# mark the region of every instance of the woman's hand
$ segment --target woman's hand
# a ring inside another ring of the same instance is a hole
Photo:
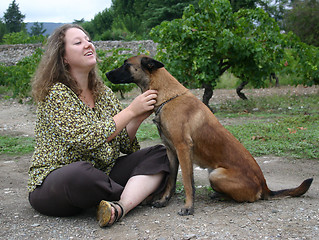
[[[157,91],[155,90],[147,90],[147,91],[135,98],[127,108],[133,113],[133,116],[143,120],[147,118],[151,114],[153,109],[154,109],[154,105],[156,102],[157,95]]]
[[[129,136],[132,142],[138,129],[138,128],[145,119],[150,116],[154,108],[154,104],[156,103],[157,94],[157,90],[148,90],[134,99],[129,106],[117,114],[113,118],[116,125],[116,129],[114,133],[108,138],[108,141],[112,140],[122,129],[126,127]]]

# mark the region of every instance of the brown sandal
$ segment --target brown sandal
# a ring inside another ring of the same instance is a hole
[[[100,227],[111,226],[116,222],[120,221],[125,215],[124,207],[123,207],[121,203],[117,202],[110,202],[103,200],[102,200],[99,205],[98,207],[97,214],[97,218]],[[113,222],[111,224],[110,222],[112,215],[112,208],[114,208],[115,212],[115,218]],[[119,212],[115,206],[117,206],[116,205],[120,207],[121,211],[121,215],[119,215]]]

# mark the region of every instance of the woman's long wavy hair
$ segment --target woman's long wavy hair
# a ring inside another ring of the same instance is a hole
[[[49,38],[43,55],[32,81],[32,94],[36,102],[44,101],[50,89],[55,83],[59,82],[64,84],[74,91],[78,95],[80,95],[82,90],[79,87],[76,81],[72,77],[69,70],[69,66],[64,63],[65,49],[65,35],[67,30],[71,28],[77,28],[81,30],[88,36],[90,35],[80,26],[75,24],[65,24],[55,30]],[[89,73],[89,88],[92,92],[95,99],[102,90],[104,85],[101,79],[98,75],[96,66]]]

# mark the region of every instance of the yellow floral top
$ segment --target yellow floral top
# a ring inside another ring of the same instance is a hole
[[[115,131],[116,127],[113,116],[122,110],[120,103],[114,94],[109,88],[105,87],[105,91],[96,99],[94,109],[91,109],[84,104],[71,89],[61,83],[57,83],[51,89],[44,101],[38,104],[37,113],[37,119],[35,131],[36,141],[36,146],[29,171],[28,191],[32,191],[43,182],[47,175],[54,170],[76,161],[86,161],[90,162],[97,168],[109,174],[116,160],[119,156],[121,152],[126,154],[137,151],[140,147],[136,138],[131,142],[126,130],[122,130],[116,137],[107,143],[107,138]]]

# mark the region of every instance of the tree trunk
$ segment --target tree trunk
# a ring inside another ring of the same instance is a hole
[[[270,73],[270,79],[269,77],[270,83],[272,83],[272,79],[273,79],[277,80],[275,82],[275,87],[279,87],[279,79],[275,73]]]
[[[236,92],[239,97],[244,100],[245,100],[249,99],[245,96],[245,94],[241,92],[243,89],[248,83],[248,81],[245,81],[241,82],[241,84],[236,88]]]
[[[121,90],[119,90],[120,94],[122,99],[125,99],[124,92]]]
[[[203,83],[204,91],[203,98],[202,100],[205,105],[212,111],[212,110],[209,105],[209,101],[213,95],[213,88],[211,84],[209,84]]]

